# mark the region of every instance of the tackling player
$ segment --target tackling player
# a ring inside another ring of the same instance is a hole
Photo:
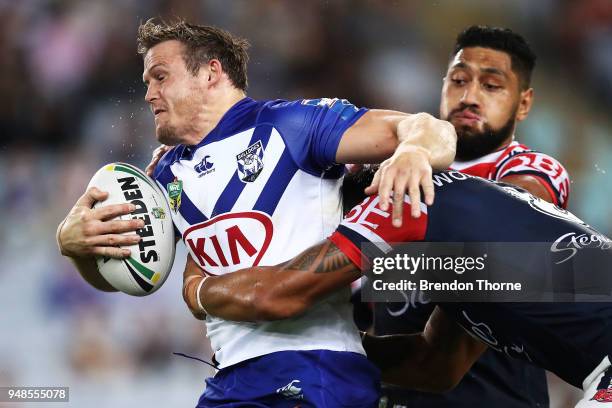
[[[194,260],[210,275],[226,274],[247,266],[280,263],[328,235],[341,220],[340,187],[344,167],[337,163],[375,162],[386,158],[385,173],[379,182],[384,206],[388,205],[391,190],[395,191],[394,223],[402,225],[401,204],[405,190],[417,201],[421,185],[427,202],[432,203],[431,165],[443,169],[453,161],[456,134],[451,124],[424,114],[409,115],[400,112],[359,109],[345,100],[327,99],[288,101],[256,101],[246,96],[247,42],[217,28],[184,23],[158,24],[150,20],[139,28],[138,43],[144,62],[145,98],[154,114],[158,141],[176,146],[161,159],[153,175],[167,195],[178,237],[182,238]],[[207,331],[221,370],[209,383],[198,405],[204,407],[243,404],[262,406],[372,407],[378,403],[378,372],[367,360],[353,324],[348,294],[339,294],[303,315],[284,322],[253,325],[234,322],[212,316],[206,318]],[[85,279],[100,290],[113,290],[97,271],[93,256],[129,257],[129,251],[118,246],[136,243],[139,236],[120,234],[143,227],[136,221],[111,221],[115,216],[130,213],[127,204],[91,209],[93,202],[105,200],[106,194],[94,189],[84,194],[58,229],[58,240],[62,253],[71,258]]]
[[[360,244],[370,242],[384,248],[388,243],[417,241],[436,242],[566,242],[570,234],[587,237],[609,256],[612,241],[570,214],[519,189],[450,171],[433,176],[437,179],[436,203],[429,207],[412,205],[407,196],[403,205],[408,208],[417,207],[423,212],[419,219],[406,219],[401,229],[391,227],[390,214],[379,206],[379,197],[370,197],[352,209],[331,237],[284,264],[271,267],[255,267],[220,277],[199,277],[198,291],[189,289],[186,298],[189,308],[195,313],[204,312],[234,320],[249,321],[284,319],[299,315],[359,277],[362,258]],[[591,407],[612,399],[610,356],[612,349],[612,303],[465,303],[439,303],[422,334],[366,337],[364,344],[369,355],[383,371],[383,380],[404,387],[440,393],[454,387],[488,347],[549,370],[570,384],[583,389],[585,393],[578,407]],[[544,258],[528,266],[531,274],[542,276],[546,271],[567,270],[592,255],[579,249],[574,252],[574,261],[560,266]],[[192,260],[188,260],[188,270],[198,269]],[[572,272],[580,274],[596,273],[590,269]],[[503,219],[496,215],[503,210]]]
[[[530,84],[536,57],[524,38],[508,29],[472,25],[460,33],[453,48],[441,92],[440,118],[450,121],[456,129],[458,138],[456,161],[450,167],[468,174],[521,186],[536,196],[564,208],[568,203],[570,182],[568,173],[555,158],[533,150],[515,140],[515,131],[518,123],[527,118],[534,98],[534,91]],[[406,392],[396,387],[383,387],[383,394],[389,407],[396,405],[422,408],[490,406],[527,407],[548,406],[546,377],[544,371],[489,350],[479,359],[457,387],[450,392],[435,395],[417,392]],[[374,331],[377,335],[418,332],[422,330],[434,308],[433,304],[409,301],[401,304],[375,304]]]

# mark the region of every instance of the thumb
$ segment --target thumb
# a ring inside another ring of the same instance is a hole
[[[76,206],[82,206],[92,208],[95,203],[99,201],[104,201],[108,196],[108,192],[101,191],[96,187],[91,187],[77,200]]]

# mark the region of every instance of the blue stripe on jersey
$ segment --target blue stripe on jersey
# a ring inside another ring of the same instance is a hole
[[[207,220],[208,219],[192,202],[184,191],[181,193],[181,203],[179,209],[179,211],[182,216],[189,224],[193,225]],[[165,166],[161,173],[157,175],[157,180],[165,187],[174,180],[174,175],[171,170],[170,166]]]
[[[191,225],[192,225],[206,221],[208,219],[197,207],[189,198],[183,190],[181,197],[181,205],[180,203],[179,211],[183,218]]]
[[[215,204],[211,217],[215,217],[216,215],[229,212],[246,186],[245,182],[241,181],[238,172],[238,168],[223,191]],[[272,124],[264,124],[256,127],[254,131],[248,146],[250,146],[257,141],[260,140],[264,150],[264,156],[265,154],[265,149],[270,138],[272,130]]]
[[[271,176],[265,186],[253,208],[254,209],[272,215],[289,183],[297,171],[298,168],[293,159],[289,150],[285,148]]]

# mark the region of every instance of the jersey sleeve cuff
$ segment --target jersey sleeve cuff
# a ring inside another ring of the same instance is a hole
[[[340,249],[349,259],[352,262],[359,268],[362,269],[362,255],[360,249],[348,238],[337,231],[335,231],[328,239]]]
[[[337,151],[341,140],[345,132],[363,116],[363,115],[370,110],[366,108],[360,108],[357,113],[356,113],[347,121],[341,127],[336,130],[337,137],[331,138],[329,143],[326,147],[325,156],[327,163],[337,164],[336,159]]]

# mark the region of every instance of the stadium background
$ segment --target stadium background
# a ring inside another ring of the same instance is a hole
[[[188,1],[104,0],[88,1],[0,0],[0,209],[0,385],[69,385],[72,406],[120,407],[135,406],[193,406],[211,369],[199,362],[172,355],[173,351],[208,358],[201,324],[193,319],[184,306],[180,294],[182,264],[178,262],[167,284],[150,298],[133,298],[118,294],[101,294],[88,287],[58,253],[54,238],[57,225],[81,193],[95,170],[108,161],[127,161],[144,168],[155,146],[153,118],[143,100],[142,61],[135,51],[135,34],[139,22],[151,16],[182,16],[196,22],[217,25],[249,39],[252,44],[249,68],[250,96],[257,98],[344,97],[359,105],[437,113],[442,78],[455,35],[468,24],[485,23],[511,27],[528,38],[539,56],[533,83],[537,94],[533,111],[517,133],[521,141],[561,159],[572,175],[570,210],[608,234],[612,233],[612,185],[608,172],[612,172],[612,4],[609,0],[419,1]]]

